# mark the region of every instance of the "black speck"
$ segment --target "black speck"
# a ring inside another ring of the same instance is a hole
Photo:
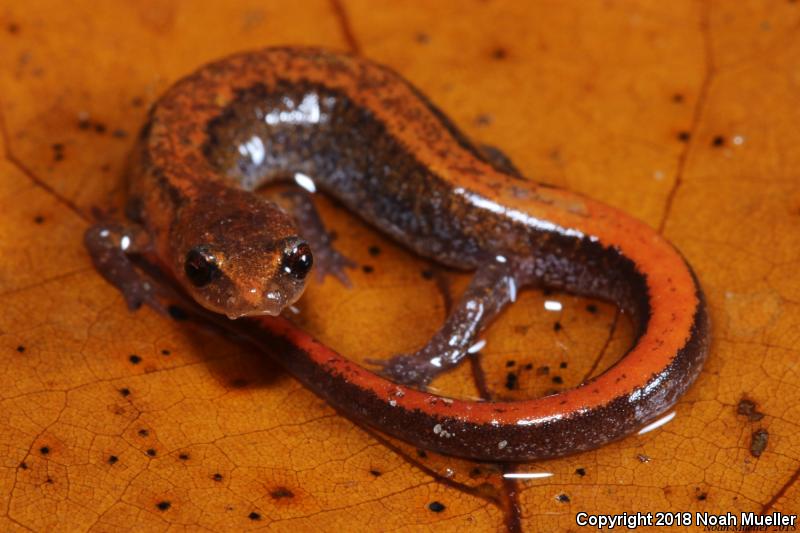
[[[750,452],[752,456],[757,458],[760,457],[766,448],[768,443],[769,433],[764,429],[759,429],[753,432],[751,437]]]
[[[417,453],[418,457],[423,458],[427,458],[427,453],[426,451],[421,449],[417,449]]]
[[[274,499],[293,498],[294,496],[292,491],[285,487],[278,487],[270,492],[270,496]]]
[[[725,142],[725,140],[724,136],[718,135],[712,139],[712,146],[718,148],[724,146]]]
[[[98,122],[94,124],[94,129],[97,133],[101,134],[105,133],[107,128],[106,127],[103,123]]]
[[[563,327],[559,321],[556,321],[553,325],[553,330],[556,332],[560,331],[564,328]]]
[[[417,32],[415,35],[415,39],[417,43],[422,44],[426,44],[430,41],[430,37],[427,33],[423,32]]]
[[[135,365],[140,363],[141,362],[141,358],[140,356],[135,354],[131,354],[129,357],[129,361],[133,364]]]
[[[557,500],[562,503],[569,503],[570,501],[570,499],[568,495],[562,493],[557,496]]]
[[[213,474],[212,479],[217,482],[221,482],[223,479],[223,478],[222,474],[218,473],[214,473],[216,474]]]
[[[503,47],[495,47],[491,53],[491,57],[496,60],[505,60],[508,56],[508,50]]]
[[[432,501],[428,506],[429,510],[436,513],[440,513],[444,511],[446,508],[446,506],[440,502],[436,501]]]
[[[562,369],[566,369],[568,365],[569,364],[565,361],[562,361],[559,366]]]
[[[36,215],[33,220],[35,224],[40,225],[38,224],[42,224],[45,220],[45,217],[41,215]]]
[[[746,398],[742,398],[737,406],[737,414],[747,416],[750,421],[760,421],[765,415],[757,410],[757,405],[753,401]]]
[[[261,515],[259,513],[255,512],[251,512],[248,516],[249,519],[255,521],[259,520],[261,519]]]
[[[707,494],[706,492],[702,492],[698,494],[697,494],[696,498],[700,501],[705,501],[707,498]]]
[[[512,367],[517,363],[513,360],[509,360],[507,361],[506,362],[506,368],[508,368]]]
[[[527,370],[531,370],[533,368],[533,364],[531,363],[527,363],[524,368]]]
[[[25,351],[25,346],[21,345],[18,345],[16,349],[18,353],[24,353]]]
[[[560,376],[555,376],[552,378],[552,382],[555,384],[563,384],[563,378]]]
[[[594,304],[589,304],[586,306],[586,310],[591,313],[595,314],[598,310],[597,306]]]
[[[151,448],[147,450],[146,449],[146,454],[151,457],[155,457],[157,454],[156,450]]]
[[[50,452],[50,450],[48,446],[42,446],[39,451],[43,455],[48,455]]]
[[[677,139],[682,142],[688,142],[690,138],[690,133],[687,131],[682,131],[677,134]]]
[[[685,99],[684,95],[680,93],[674,93],[672,97],[672,102],[677,103],[683,103]]]
[[[156,506],[159,510],[164,511],[168,510],[171,506],[171,503],[168,501],[161,501],[156,504]]]
[[[433,278],[435,273],[431,270],[423,270],[422,269],[421,274],[423,278],[429,280]]]
[[[128,388],[121,388],[120,390],[119,388],[119,393],[124,397],[130,396],[131,392]]]
[[[487,126],[492,123],[493,119],[491,115],[484,113],[480,113],[482,114],[477,115],[475,119],[474,118],[474,123],[478,126]]]
[[[581,477],[584,477],[586,474],[586,472],[584,468],[577,468],[574,473]]]
[[[162,349],[161,352],[162,355],[167,356],[171,355],[171,351],[167,349]]]
[[[368,247],[368,252],[371,256],[375,257],[379,255],[380,255],[381,251],[380,247],[376,245],[372,245]]]
[[[170,305],[167,310],[171,318],[177,321],[182,321],[187,320],[189,316],[187,312],[179,306],[175,305]]]
[[[51,484],[55,483],[54,482],[54,480],[50,477],[49,476],[46,480],[46,483]]]
[[[185,461],[189,459],[190,458],[189,454],[185,453],[182,453],[178,456],[180,460]]]
[[[371,469],[370,472],[371,475],[375,477],[380,477],[382,474],[383,473],[378,470],[374,469]]]
[[[108,463],[112,465],[117,463],[119,459],[118,458],[116,455],[110,455],[108,459]]]
[[[138,435],[142,437],[146,437],[149,436],[149,431],[146,429],[141,429],[138,431]]]
[[[370,265],[363,265],[362,267],[362,271],[367,274],[374,272],[374,267]]]
[[[518,378],[516,374],[512,372],[509,372],[506,377],[505,387],[509,390],[513,390],[517,388],[518,382]]]
[[[29,467],[28,466],[26,462],[22,462],[19,464],[19,468],[23,470],[25,470]]]

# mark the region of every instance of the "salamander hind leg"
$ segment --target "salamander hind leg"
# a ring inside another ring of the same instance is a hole
[[[439,374],[458,365],[469,353],[476,352],[482,348],[483,342],[478,340],[478,336],[507,305],[515,300],[521,281],[527,278],[525,265],[515,264],[505,258],[498,257],[499,261],[492,261],[478,269],[470,284],[440,330],[436,333],[425,346],[413,353],[396,355],[387,360],[368,360],[369,363],[379,365],[381,374],[397,383],[425,387]]]
[[[142,229],[136,226],[125,226],[120,223],[100,223],[89,228],[84,235],[84,243],[98,272],[108,281],[122,292],[130,310],[135,310],[145,303],[150,305],[156,309],[161,309],[161,304],[155,297],[153,284],[138,271],[131,259],[131,254],[141,253],[146,250],[149,244],[149,239]]]
[[[302,237],[308,241],[312,250],[314,264],[313,268],[316,273],[317,280],[321,282],[328,275],[335,277],[346,287],[351,287],[351,283],[345,269],[355,267],[356,263],[348,258],[335,248],[331,234],[325,227],[313,202],[309,193],[301,190],[288,190],[281,195],[285,201],[280,203],[288,204],[288,208],[301,230]]]

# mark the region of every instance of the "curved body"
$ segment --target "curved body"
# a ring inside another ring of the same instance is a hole
[[[155,105],[136,152],[132,186],[136,219],[143,225],[159,258],[179,280],[189,233],[213,219],[212,227],[235,211],[257,212],[252,189],[282,176],[312,176],[315,186],[414,251],[452,267],[475,270],[492,261],[513,262],[518,285],[541,285],[612,301],[633,318],[636,330],[635,344],[617,364],[595,379],[567,391],[534,400],[504,403],[450,400],[390,382],[332,352],[278,317],[238,320],[234,326],[253,338],[280,348],[277,355],[297,378],[345,413],[420,446],[456,455],[485,460],[524,460],[551,457],[593,448],[628,434],[671,407],[699,373],[707,351],[708,323],[702,292],[689,266],[675,248],[648,226],[611,207],[568,191],[527,181],[490,163],[426,98],[393,71],[357,57],[309,48],[277,48],[235,55],[206,66],[175,84]],[[240,239],[240,246],[247,246],[247,236],[269,228],[272,219],[237,217],[234,222],[239,234],[214,233],[214,240]],[[296,230],[275,218],[281,232],[288,235]]]

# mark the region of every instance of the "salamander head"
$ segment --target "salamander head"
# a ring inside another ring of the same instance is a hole
[[[184,216],[176,234],[179,241],[174,259],[174,271],[184,286],[198,303],[210,310],[235,318],[245,316],[268,315],[276,316],[300,297],[305,287],[305,282],[314,261],[309,244],[299,237],[292,221],[281,209],[270,203],[259,201],[235,210],[223,210],[216,206],[215,216],[209,217],[208,212],[200,216]]]

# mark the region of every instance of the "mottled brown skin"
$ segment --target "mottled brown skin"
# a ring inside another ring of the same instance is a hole
[[[708,323],[702,293],[689,266],[672,246],[649,227],[612,208],[570,192],[523,180],[507,160],[472,145],[421,93],[389,69],[354,56],[310,48],[276,48],[231,56],[206,66],[175,84],[155,105],[134,157],[130,211],[158,258],[201,305],[230,316],[274,314],[301,294],[304,276],[286,274],[287,250],[307,240],[330,273],[340,276],[347,261],[331,247],[317,219],[300,209],[298,224],[283,210],[249,192],[267,183],[287,178],[325,191],[360,216],[416,252],[452,267],[477,271],[474,279],[440,332],[416,353],[396,356],[382,364],[386,380],[328,350],[280,318],[249,319],[227,325],[268,348],[281,347],[277,354],[293,374],[333,405],[353,417],[423,447],[482,460],[525,460],[557,456],[589,449],[625,435],[669,409],[698,375],[708,348]],[[541,285],[613,301],[635,321],[637,336],[633,347],[616,365],[594,380],[558,394],[528,401],[507,403],[448,400],[404,385],[425,386],[435,375],[461,362],[480,333],[523,287]],[[121,266],[120,229],[114,231],[90,230],[86,242],[105,277],[127,290],[129,304],[151,300],[131,267]],[[198,288],[188,266],[198,245],[220,259],[214,280]],[[279,290],[277,300],[266,295]]]

